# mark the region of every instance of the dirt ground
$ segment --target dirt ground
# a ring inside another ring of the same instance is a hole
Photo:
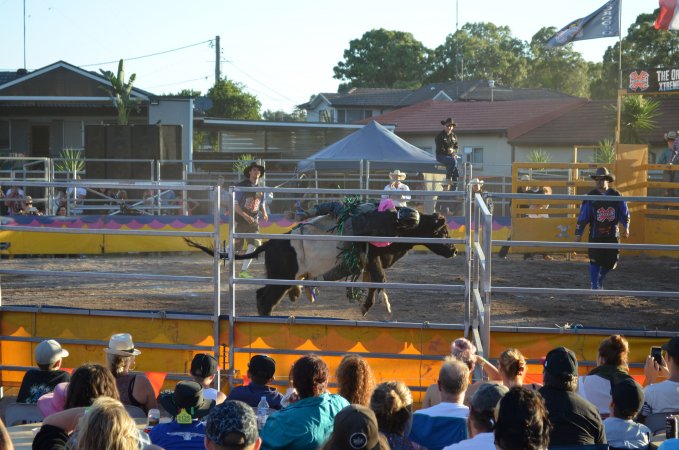
[[[64,276],[16,276],[4,275],[0,285],[3,305],[42,305],[105,309],[169,311],[207,313],[212,311],[211,285],[160,281],[123,281]],[[676,330],[679,317],[676,312],[678,299],[599,295],[567,295],[527,294],[514,295],[495,293],[492,297],[492,325],[562,327],[565,323],[596,327],[657,330]],[[211,276],[211,259],[205,255],[196,253],[147,255],[21,258],[0,261],[4,268],[123,273],[147,273],[204,276]],[[564,255],[555,255],[551,262],[541,259],[524,260],[522,255],[510,255],[507,260],[493,259],[493,286],[576,288],[589,288],[588,265],[584,255],[578,255],[568,260]],[[462,323],[463,294],[420,290],[392,290],[388,292],[394,312],[390,316],[382,303],[375,305],[365,319],[407,322]],[[679,272],[676,259],[623,255],[618,269],[609,274],[606,285],[608,289],[679,291]],[[447,260],[426,252],[412,252],[386,273],[390,282],[463,284],[464,256]],[[304,296],[294,305],[286,297],[274,311],[274,315],[283,316],[362,319],[358,303],[349,302],[343,288],[323,288],[316,303],[311,305]],[[255,290],[259,286],[239,285],[237,289],[237,315],[256,315]],[[228,311],[228,267],[222,267],[223,310]],[[264,277],[264,265],[256,261],[250,271],[257,277]]]

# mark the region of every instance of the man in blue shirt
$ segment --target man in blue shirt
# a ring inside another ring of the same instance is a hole
[[[227,400],[239,400],[253,407],[257,407],[260,401],[262,396],[265,396],[269,407],[276,410],[281,409],[281,402],[283,395],[274,388],[267,385],[274,377],[276,365],[275,360],[267,355],[255,355],[251,359],[248,365],[248,377],[250,381],[248,385],[235,387],[228,395]]]
[[[580,242],[586,226],[589,225],[589,242],[604,243],[619,243],[620,232],[619,223],[623,225],[622,237],[629,238],[630,214],[626,202],[606,199],[606,197],[621,196],[620,192],[609,187],[609,183],[615,180],[614,175],[605,168],[600,166],[591,177],[596,183],[596,188],[586,195],[600,195],[602,200],[586,200],[582,202],[575,232],[575,242]],[[590,261],[590,268],[591,290],[603,289],[603,281],[608,272],[617,266],[619,255],[619,249],[597,248],[589,248],[588,252]]]

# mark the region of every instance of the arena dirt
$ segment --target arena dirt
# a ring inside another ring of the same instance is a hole
[[[59,276],[14,276],[4,275],[0,285],[3,305],[43,305],[103,309],[145,310],[208,313],[212,311],[212,287],[210,283],[187,283],[160,281],[132,281]],[[566,324],[630,329],[677,330],[679,299],[604,295],[584,295],[510,294],[495,293],[492,297],[492,325],[561,327]],[[1,263],[6,268],[63,271],[126,273],[146,273],[205,276],[211,276],[212,261],[208,256],[196,253],[143,255],[31,258],[4,259]],[[493,259],[493,285],[506,286],[571,288],[589,288],[588,265],[584,255],[577,255],[569,259],[557,254],[551,262],[538,257],[525,261],[522,255],[510,255],[508,260]],[[389,316],[383,304],[376,304],[365,319],[407,322],[462,323],[463,294],[418,290],[392,290],[388,292],[394,313]],[[609,274],[606,285],[608,289],[679,291],[679,270],[675,259],[623,255],[619,268]],[[448,260],[426,252],[412,252],[386,273],[390,282],[463,284],[464,256]],[[357,320],[362,318],[358,303],[348,301],[344,288],[322,288],[317,303],[311,304],[304,296],[295,304],[285,298],[274,311],[274,315],[282,316],[339,318]],[[239,285],[237,289],[237,315],[256,315],[255,291],[259,286]],[[222,267],[223,311],[228,311],[228,267]],[[250,270],[257,277],[264,277],[264,265],[255,261]]]

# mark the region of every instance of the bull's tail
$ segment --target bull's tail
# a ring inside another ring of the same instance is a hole
[[[259,254],[266,251],[268,245],[268,241],[264,244],[257,247],[254,251],[245,254],[235,255],[235,260],[243,260],[257,258]],[[200,243],[188,238],[184,237],[184,241],[191,247],[196,248],[214,257],[215,253],[214,248],[206,246]],[[220,252],[219,255],[220,259],[226,260],[230,259],[229,258],[228,252]]]

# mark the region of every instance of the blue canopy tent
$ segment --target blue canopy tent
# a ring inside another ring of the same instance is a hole
[[[398,169],[403,171],[420,172],[438,172],[435,168],[438,163],[432,155],[402,139],[376,121],[372,121],[366,126],[299,162],[296,169],[299,173],[317,170],[359,170],[361,161],[368,161],[370,170],[391,170]]]

